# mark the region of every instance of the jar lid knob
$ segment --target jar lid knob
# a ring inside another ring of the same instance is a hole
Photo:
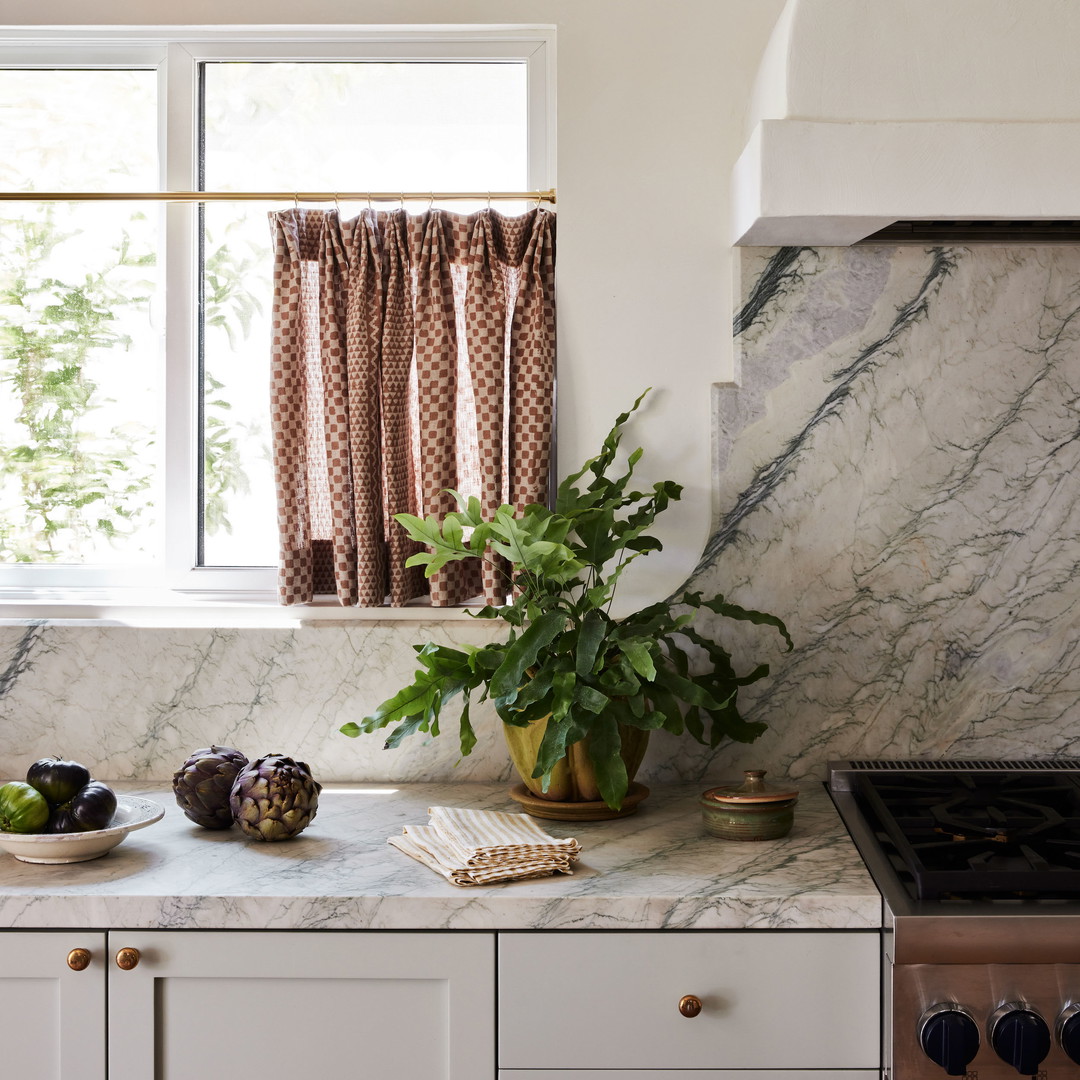
[[[766,770],[744,770],[745,781],[742,790],[747,791],[760,791],[765,789],[765,785],[764,778],[766,774]]]

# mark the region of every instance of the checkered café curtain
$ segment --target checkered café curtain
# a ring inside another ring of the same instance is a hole
[[[488,513],[504,502],[519,506],[547,500],[553,417],[555,218],[546,208],[511,218],[488,209],[469,216],[433,209],[422,215],[370,210],[345,221],[336,212],[298,208],[269,214],[275,248],[271,405],[280,541],[279,593],[282,604],[309,603],[315,594],[333,593],[342,605],[400,605],[427,593],[436,606],[458,604],[482,592],[487,603],[504,603],[508,584],[497,567],[452,563],[427,582],[420,568],[406,569],[405,560],[417,549],[392,516],[401,512],[440,517],[455,507],[445,488],[478,495]]]

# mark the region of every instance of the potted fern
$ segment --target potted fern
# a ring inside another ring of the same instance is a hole
[[[459,733],[461,754],[468,755],[477,741],[469,716],[473,692],[492,703],[503,725],[511,755],[527,790],[525,808],[542,816],[575,817],[572,804],[582,804],[582,817],[619,816],[652,730],[686,733],[714,748],[725,737],[750,743],[767,725],[744,721],[737,708],[737,691],[769,674],[765,663],[739,676],[725,647],[693,628],[694,615],[703,608],[727,619],[774,627],[790,650],[793,644],[784,623],[777,617],[689,591],[616,620],[608,613],[621,576],[636,559],[662,547],[648,531],[657,517],[682,493],[673,481],[657,482],[648,493],[629,488],[642,449],[631,452],[620,475],[608,476],[616,462],[624,425],[649,391],[618,417],[599,454],[559,485],[554,508],[530,504],[521,513],[506,505],[485,520],[477,499],[455,496],[460,509],[440,520],[396,515],[410,537],[428,548],[408,559],[431,575],[452,560],[492,560],[505,569],[509,603],[481,608],[475,617],[503,621],[508,629],[505,640],[480,647],[458,648],[430,643],[415,646],[421,666],[412,681],[361,721],[340,728],[350,737],[395,725],[384,745],[390,749],[417,731],[438,735],[444,705],[460,696]]]

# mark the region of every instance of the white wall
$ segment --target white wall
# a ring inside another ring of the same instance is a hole
[[[891,0],[885,3],[862,0],[789,0],[782,28],[770,52],[768,82],[762,81],[754,108],[754,118],[890,121],[934,120],[967,121],[1073,121],[1080,117],[1076,88],[1080,70],[1076,44],[1080,28],[1080,6],[1072,0]]]
[[[563,473],[595,451],[611,420],[646,384],[656,387],[653,404],[629,436],[647,447],[642,477],[648,481],[670,478],[685,484],[684,502],[666,515],[665,552],[640,563],[639,591],[652,599],[677,587],[693,567],[708,535],[712,511],[710,385],[732,379],[729,173],[743,143],[744,122],[757,65],[783,0],[419,0],[309,0],[302,4],[270,0],[100,0],[89,6],[82,0],[0,0],[0,25],[158,24],[516,24],[557,26],[558,151],[559,457]]]

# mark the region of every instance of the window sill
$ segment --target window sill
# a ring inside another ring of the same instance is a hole
[[[141,589],[31,590],[0,588],[0,626],[44,622],[63,625],[116,626],[159,628],[286,628],[308,626],[330,627],[356,623],[458,621],[469,619],[469,608],[433,608],[424,600],[402,607],[359,608],[341,607],[333,597],[319,598],[310,605],[280,606],[272,593],[206,594]]]

